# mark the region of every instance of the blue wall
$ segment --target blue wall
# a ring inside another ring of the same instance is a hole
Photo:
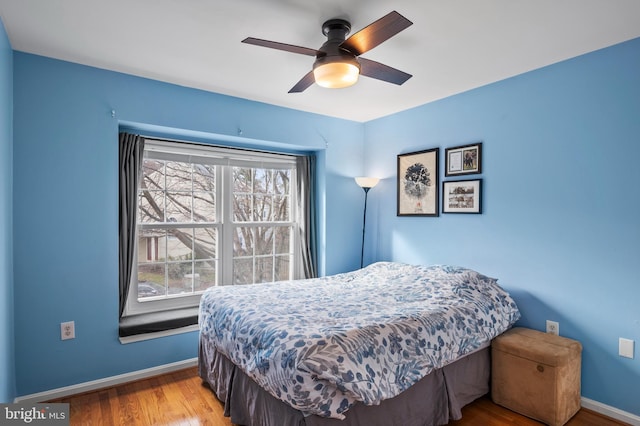
[[[358,212],[343,209],[360,191],[351,178],[362,173],[363,128],[361,123],[336,119],[205,92],[22,53],[15,51],[14,58],[14,203],[14,255],[16,370],[18,395],[25,395],[196,357],[197,353],[197,332],[124,345],[118,342],[118,295],[117,136],[120,123],[164,135],[206,141],[221,141],[236,145],[286,148],[290,150],[319,152],[322,181],[321,218],[324,273],[333,273],[357,268],[359,259],[352,253],[359,253],[358,226],[361,218]],[[72,320],[76,323],[76,340],[60,341],[59,323]]]
[[[0,402],[10,402],[15,395],[14,356],[13,347],[13,328],[14,324],[13,309],[13,266],[12,245],[13,241],[12,218],[13,146],[13,117],[12,113],[13,97],[13,53],[3,24],[0,21]]]
[[[9,375],[5,395],[24,395],[195,357],[197,348],[196,332],[126,345],[117,341],[117,134],[120,123],[163,134],[199,140],[317,152],[320,159],[322,273],[329,274],[355,269],[359,263],[363,192],[351,178],[364,173],[384,178],[369,194],[366,261],[393,260],[414,263],[450,263],[468,266],[497,277],[517,300],[523,313],[522,325],[543,330],[545,319],[560,321],[560,333],[583,342],[583,396],[640,415],[640,356],[630,360],[617,356],[618,336],[640,341],[640,279],[633,269],[640,258],[640,226],[638,222],[640,169],[633,164],[640,152],[640,43],[638,39],[368,123],[354,123],[195,90],[17,52],[0,55],[0,83],[8,85],[14,79],[13,145],[3,129],[1,149],[0,226],[10,230],[0,246],[0,305],[10,307],[13,279],[17,393],[12,390],[12,353],[0,353],[0,375]],[[396,217],[396,154],[440,146],[442,168],[445,147],[483,141],[484,214],[480,215],[442,215],[437,218]],[[77,339],[63,342],[59,338],[59,322],[75,320]],[[10,95],[0,95],[0,120],[10,129]],[[11,325],[0,329],[0,343],[11,342]],[[11,178],[13,182],[13,220],[11,210]]]
[[[560,334],[583,342],[582,395],[640,416],[640,275],[637,270],[640,256],[640,38],[631,41],[365,124],[367,174],[385,178],[370,194],[372,239],[379,260],[396,260],[414,263],[448,263],[468,266],[498,278],[517,300],[523,315],[520,325],[543,330],[547,319],[560,321]],[[442,214],[439,218],[396,217],[396,154],[440,146],[441,180],[444,176],[444,148],[483,141],[483,215]],[[618,354],[618,337],[636,340],[636,359],[620,358]]]

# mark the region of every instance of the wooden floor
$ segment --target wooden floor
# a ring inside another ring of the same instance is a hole
[[[111,425],[142,426],[161,425],[168,426],[194,426],[201,425],[232,426],[230,420],[223,416],[223,406],[209,389],[201,384],[196,367],[114,387],[51,401],[70,403],[70,424],[105,426]],[[489,398],[483,397],[463,409],[463,419],[451,422],[451,426],[505,426],[509,425],[538,426],[542,424],[491,403]],[[591,411],[583,409],[568,422],[566,426],[618,426],[626,424],[618,422]]]

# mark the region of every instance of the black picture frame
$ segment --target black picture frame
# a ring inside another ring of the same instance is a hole
[[[482,173],[482,142],[449,148],[445,148],[445,177]]]
[[[444,181],[442,185],[442,213],[482,214],[482,179],[472,179],[470,180]]]
[[[397,216],[439,216],[439,210],[438,206],[439,200],[439,148],[435,148],[397,155]]]

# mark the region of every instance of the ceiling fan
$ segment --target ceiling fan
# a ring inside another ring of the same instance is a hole
[[[412,25],[410,21],[396,11],[393,11],[345,39],[351,30],[351,25],[348,21],[341,19],[330,19],[323,24],[322,32],[328,39],[318,50],[277,42],[249,37],[241,41],[244,43],[286,51],[316,57],[312,70],[308,73],[290,89],[288,93],[299,93],[311,86],[314,82],[323,87],[334,88],[348,87],[356,83],[360,74],[372,78],[399,85],[408,80],[412,75],[380,63],[359,56],[370,50]]]

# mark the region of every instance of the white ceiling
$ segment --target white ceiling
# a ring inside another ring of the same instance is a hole
[[[26,52],[272,104],[358,121],[368,121],[640,36],[640,0],[367,0],[0,0],[0,14],[14,50]],[[314,85],[302,93],[288,94],[288,90],[311,69],[314,58],[240,43],[247,35],[317,49],[326,40],[321,31],[322,22],[332,18],[343,18],[351,22],[353,33],[395,9],[415,24],[362,56],[412,74],[412,78],[400,86],[362,77],[355,86],[345,89],[324,89]]]

